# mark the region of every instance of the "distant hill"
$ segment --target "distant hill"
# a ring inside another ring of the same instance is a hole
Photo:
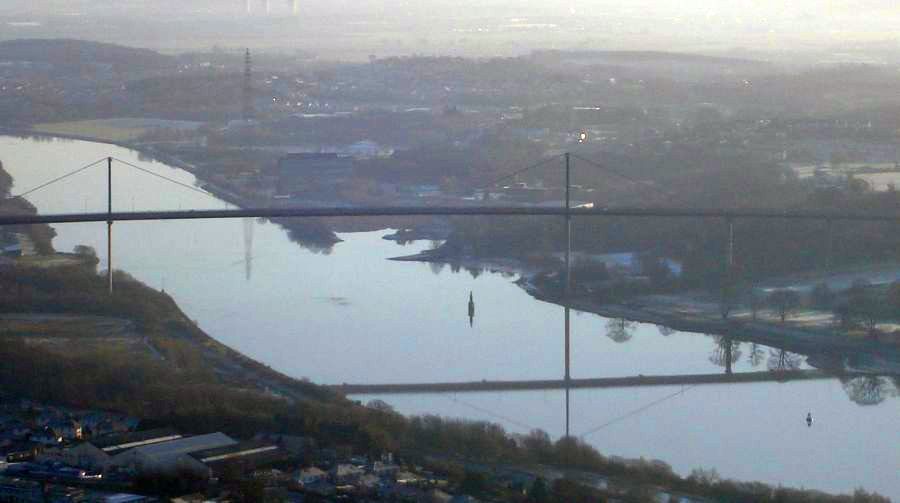
[[[111,64],[123,69],[130,68],[149,70],[175,65],[175,59],[150,50],[134,48],[111,44],[69,39],[18,39],[0,42],[0,60],[9,61],[27,61],[66,65],[74,65],[91,63],[102,64]]]
[[[768,65],[764,62],[750,59],[712,56],[698,54],[658,51],[612,51],[572,50],[568,51],[562,50],[542,50],[533,52],[533,57],[537,59],[576,60],[593,63],[622,64],[642,64],[677,63],[711,65],[734,66],[747,66]]]

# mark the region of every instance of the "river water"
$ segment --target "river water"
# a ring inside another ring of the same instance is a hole
[[[385,260],[429,248],[424,241],[402,246],[381,238],[388,231],[346,234],[329,254],[308,250],[289,240],[283,228],[265,221],[243,220],[115,223],[114,228],[114,267],[172,295],[187,314],[214,338],[283,372],[322,383],[369,383],[535,379],[560,379],[563,374],[562,308],[535,300],[514,283],[515,275],[486,271],[472,273],[435,265]],[[897,440],[900,400],[887,379],[873,391],[875,405],[859,405],[862,399],[836,379],[804,382],[572,391],[571,430],[608,455],[662,459],[683,475],[698,467],[715,467],[723,477],[846,492],[861,486],[900,500],[900,444]],[[572,328],[572,374],[575,378],[724,372],[720,349],[713,337],[667,331],[648,324],[629,324],[623,343],[608,337],[610,320],[587,313],[574,313]],[[379,396],[405,414],[431,413],[497,422],[517,433],[540,427],[555,437],[565,433],[564,392],[534,392]],[[15,179],[14,195],[108,155],[189,185],[195,181],[190,173],[145,159],[128,149],[88,142],[0,137],[0,160]],[[114,211],[225,208],[224,202],[117,163],[113,168]],[[106,211],[106,163],[27,196],[42,213]],[[105,270],[106,224],[58,224],[55,247],[62,252],[84,243],[99,250]],[[735,355],[734,371],[765,370],[778,351],[744,343]],[[471,327],[466,305],[471,291],[477,307]],[[810,429],[803,420],[810,410],[817,421]],[[802,367],[802,357],[791,356]]]

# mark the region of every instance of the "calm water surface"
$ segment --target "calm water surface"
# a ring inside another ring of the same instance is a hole
[[[323,383],[452,381],[456,380],[561,378],[563,373],[562,308],[535,300],[513,283],[515,276],[487,272],[475,274],[427,264],[387,261],[389,257],[414,253],[428,247],[422,242],[403,247],[381,238],[386,232],[346,234],[330,254],[315,253],[290,241],[281,226],[254,220],[205,221],[121,223],[114,224],[114,266],[155,287],[164,289],[213,337],[288,374]],[[694,467],[715,467],[723,476],[846,492],[860,486],[900,499],[900,444],[897,439],[900,404],[895,388],[886,384],[882,403],[863,407],[852,402],[839,380],[809,382],[612,390],[580,390],[572,393],[572,430],[609,455],[660,458],[685,475]],[[573,317],[572,377],[587,377],[722,372],[720,352],[713,337],[668,332],[651,325],[631,324],[628,342],[618,343],[607,336],[609,319],[580,312]],[[431,413],[499,422],[513,432],[541,428],[556,436],[564,432],[564,393],[534,392],[382,397],[403,413]],[[188,184],[195,180],[189,173],[141,158],[136,152],[97,143],[0,137],[0,158],[15,180],[14,195],[109,154]],[[188,209],[223,208],[227,204],[118,164],[114,166],[114,210]],[[42,213],[105,211],[106,166],[98,166],[28,197]],[[105,224],[58,224],[55,247],[64,252],[85,243],[105,254]],[[770,350],[741,345],[733,371],[765,370]],[[470,328],[466,305],[471,291],[477,306],[474,326]],[[802,422],[808,410],[817,418],[813,429]]]

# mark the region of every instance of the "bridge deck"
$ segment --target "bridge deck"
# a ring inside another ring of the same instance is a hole
[[[385,216],[561,216],[568,214],[575,217],[656,217],[679,218],[766,219],[837,220],[900,222],[900,213],[859,213],[819,210],[815,211],[797,210],[741,209],[641,208],[573,208],[568,211],[563,207],[474,206],[462,207],[388,207],[288,208],[241,208],[237,209],[91,213],[28,215],[0,215],[0,225],[40,224],[88,222],[207,219],[244,218],[286,218]]]
[[[616,377],[561,380],[487,381],[428,383],[382,384],[345,384],[328,386],[333,390],[347,395],[354,394],[413,394],[542,390],[552,390],[590,388],[619,388],[628,387],[727,384],[832,379],[836,377],[820,370],[796,370],[794,371],[772,372],[767,371],[726,374],[702,374]]]

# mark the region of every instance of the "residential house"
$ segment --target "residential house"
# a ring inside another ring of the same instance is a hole
[[[301,470],[296,474],[295,479],[300,487],[305,487],[310,485],[327,479],[328,473],[316,467],[310,467]]]
[[[52,421],[46,426],[58,436],[63,438],[65,440],[78,440],[82,438],[82,427],[78,422],[71,419],[63,419]]]
[[[45,427],[30,435],[29,441],[45,446],[57,446],[63,443],[64,439],[63,437],[57,434],[49,427]]]
[[[339,464],[331,470],[329,474],[333,482],[338,485],[344,485],[355,484],[359,478],[365,474],[365,469],[349,464]]]

